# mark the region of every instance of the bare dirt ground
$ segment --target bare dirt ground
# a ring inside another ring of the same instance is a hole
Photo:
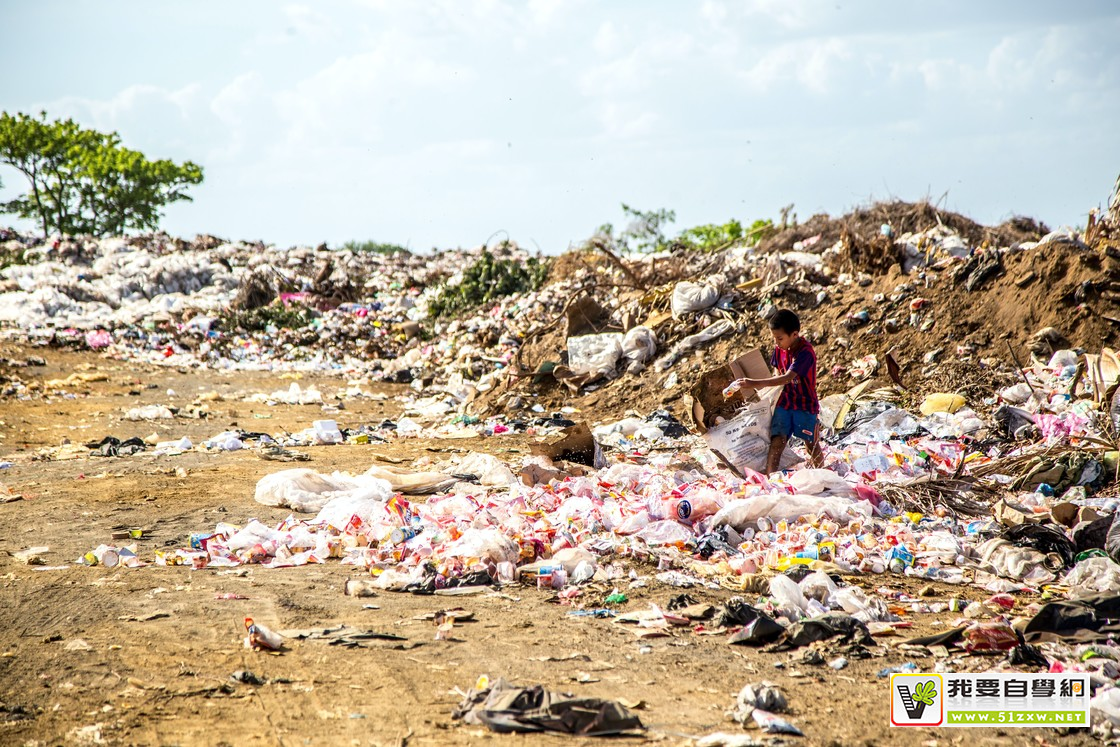
[[[0,358],[46,357],[48,366],[18,369],[24,382],[62,378],[78,370],[102,372],[109,378],[70,390],[76,395],[0,400],[0,461],[11,461],[0,480],[25,499],[0,506],[0,744],[287,745],[464,745],[589,744],[596,740],[561,737],[497,735],[453,721],[450,714],[461,698],[453,688],[469,689],[481,674],[587,695],[644,701],[638,713],[649,729],[644,736],[616,739],[613,744],[676,743],[717,731],[742,732],[725,714],[744,683],[766,679],[781,684],[790,698],[791,718],[807,735],[787,741],[815,745],[1089,744],[1089,735],[1036,729],[888,729],[888,680],[875,676],[881,669],[911,661],[931,672],[936,659],[893,648],[902,638],[883,638],[874,656],[839,671],[801,662],[802,653],[768,654],[685,629],[670,637],[639,641],[632,630],[602,619],[574,617],[547,592],[527,587],[506,587],[501,595],[448,597],[385,593],[371,599],[343,596],[343,582],[361,571],[336,563],[287,569],[192,570],[182,567],[108,568],[73,565],[72,561],[124,528],[144,528],[139,555],[150,561],[157,549],[186,546],[190,533],[255,517],[273,524],[288,514],[253,502],[253,486],[262,475],[288,467],[244,452],[153,457],[42,459],[43,450],[114,436],[187,436],[196,442],[232,427],[271,432],[300,430],[323,416],[350,427],[400,415],[398,401],[348,400],[343,411],[325,416],[319,406],[269,406],[240,401],[234,393],[272,392],[289,384],[277,374],[186,371],[110,360],[98,356],[0,344]],[[313,469],[363,471],[380,455],[408,460],[450,449],[483,450],[513,459],[527,449],[523,438],[482,438],[466,442],[424,441],[308,448]],[[251,652],[241,645],[246,614],[275,629],[352,625],[405,637],[353,649],[297,640],[279,655]],[[209,403],[210,417],[146,423],[122,421],[124,411],[140,404],[167,403],[170,387],[183,405],[202,392],[217,390],[226,400]],[[456,627],[454,640],[436,641],[434,623],[416,618],[458,605],[474,613],[477,621]],[[661,604],[682,591],[652,581],[644,588],[627,589],[626,611]],[[45,561],[64,570],[38,570],[8,555],[41,544],[51,547]],[[853,579],[870,591],[883,587],[916,592],[918,585],[900,576]],[[952,615],[911,614],[914,635],[944,630]],[[938,585],[935,599],[986,597],[979,591]],[[307,377],[300,384],[317,383],[327,398],[345,385],[342,379]],[[268,682],[257,686],[230,681],[235,670],[249,670]],[[694,597],[716,604],[734,592],[692,589]],[[957,670],[983,670],[994,661],[966,656]],[[582,601],[596,607],[611,589],[589,590]],[[747,732],[766,742],[773,739],[753,728]],[[640,575],[651,575],[652,567],[634,566]],[[220,599],[231,592],[248,599]]]

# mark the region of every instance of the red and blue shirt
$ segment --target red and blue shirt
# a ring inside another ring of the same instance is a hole
[[[797,379],[784,385],[776,405],[787,410],[808,412],[814,414],[819,414],[820,408],[816,385],[817,369],[817,357],[811,343],[799,336],[798,340],[789,351],[776,347],[769,363],[781,374],[791,370],[797,374]]]

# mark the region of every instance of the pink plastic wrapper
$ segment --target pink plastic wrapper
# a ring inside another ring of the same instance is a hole
[[[106,330],[95,330],[87,333],[85,339],[88,346],[92,349],[99,349],[107,347],[113,343],[113,339],[111,333]]]
[[[979,652],[996,652],[1005,651],[1015,648],[1018,644],[1018,638],[1015,632],[1006,622],[978,622],[970,626],[963,634],[965,649],[968,653]]]

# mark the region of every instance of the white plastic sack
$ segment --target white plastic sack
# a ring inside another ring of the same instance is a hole
[[[1114,726],[1120,726],[1120,688],[1113,687],[1106,689],[1099,689],[1096,696],[1090,700],[1091,720],[1096,724],[1100,724],[1104,721],[1108,721]]]
[[[1036,586],[1042,584],[1054,582],[1057,575],[1047,568],[1048,556],[1036,550],[1016,546],[1001,538],[992,538],[980,544],[976,549],[983,565],[994,571],[998,576]],[[1060,566],[1060,559],[1051,563]]]
[[[808,601],[797,583],[787,575],[780,574],[770,578],[769,591],[770,598],[777,608],[793,619],[798,619],[808,611]]]
[[[828,607],[839,606],[834,604],[834,596],[839,590],[831,578],[822,571],[814,571],[805,577],[798,585],[807,599],[814,599]]]
[[[230,537],[225,543],[228,548],[236,552],[265,542],[280,539],[283,535],[278,531],[254,519]]]
[[[715,305],[719,299],[722,291],[721,285],[716,278],[710,278],[706,283],[699,284],[688,281],[679,282],[674,288],[671,301],[671,307],[673,318],[678,319],[685,314],[703,311]]]
[[[1025,383],[1019,383],[1014,385],[1007,387],[1000,391],[1000,397],[1006,402],[1017,405],[1027,402],[1031,397],[1033,393],[1029,385]]]
[[[208,449],[226,451],[234,451],[242,449],[246,447],[239,437],[238,431],[227,431],[219,434],[203,442],[201,445]]]
[[[126,419],[132,421],[164,419],[173,419],[174,415],[168,407],[161,405],[147,405],[139,407],[131,408],[126,414]]]
[[[596,442],[606,445],[617,446],[623,443],[626,438],[653,440],[664,437],[664,433],[659,427],[642,419],[632,417],[594,428],[592,432]]]
[[[354,478],[355,485],[353,489],[335,494],[322,506],[312,523],[328,525],[337,529],[344,529],[350,522],[351,518],[356,516],[364,524],[370,524],[385,516],[384,504],[393,495],[388,482],[367,476],[361,475]]]
[[[587,335],[568,338],[567,345],[569,360],[568,366],[576,375],[588,375],[592,380],[614,374],[623,352],[622,346],[624,335],[617,333],[603,333],[605,334]]]
[[[740,471],[748,469],[761,473],[766,473],[770,441],[770,427],[772,412],[772,402],[765,398],[743,408],[732,418],[709,429],[703,436],[710,449],[718,453]],[[779,463],[779,469],[788,469],[801,461],[800,457],[786,445]]]

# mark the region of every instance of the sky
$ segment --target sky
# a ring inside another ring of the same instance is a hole
[[[125,145],[154,158],[195,161],[206,173],[191,202],[168,206],[162,228],[178,236],[205,233],[282,245],[374,239],[419,249],[477,246],[497,234],[552,255],[591,236],[602,223],[623,224],[622,202],[641,210],[672,209],[678,230],[699,224],[775,217],[789,203],[802,221],[818,211],[838,215],[873,200],[928,198],[987,225],[1024,214],[1054,225],[1084,225],[1088,209],[1106,204],[1120,168],[1120,4],[1113,2],[955,1],[923,3],[786,0],[705,0],[693,2],[554,0],[319,0],[304,3],[267,0],[160,2],[146,0],[1,0],[0,109],[74,118],[86,127],[119,133]],[[11,199],[27,189],[19,173],[0,165],[0,199]],[[8,214],[0,223],[29,228]]]

